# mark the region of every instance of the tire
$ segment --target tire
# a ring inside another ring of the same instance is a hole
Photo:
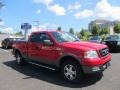
[[[8,45],[7,46],[6,44],[5,49],[8,49]]]
[[[5,45],[5,49],[9,49],[9,43],[8,41]]]
[[[61,66],[61,73],[65,80],[66,80],[72,83],[77,83],[82,80],[83,76],[83,74],[80,64],[73,60],[69,60],[68,62],[68,60],[64,62]]]
[[[21,66],[25,64],[25,63],[22,56],[19,52],[16,52],[15,56],[16,60],[16,63]]]
[[[2,48],[5,49],[5,47],[6,46],[2,45]]]
[[[4,46],[2,44],[2,49],[4,49]]]

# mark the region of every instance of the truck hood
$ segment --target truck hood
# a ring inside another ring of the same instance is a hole
[[[67,47],[78,49],[80,49],[84,51],[91,50],[98,50],[108,47],[106,45],[95,43],[87,42],[82,41],[78,42],[66,42],[62,43],[62,46]]]

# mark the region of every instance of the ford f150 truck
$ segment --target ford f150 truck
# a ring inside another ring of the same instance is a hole
[[[47,30],[45,31],[33,32],[30,36],[28,41],[16,41],[13,45],[13,55],[15,56],[16,60],[16,62],[20,65],[22,65],[27,62],[30,63],[37,65],[54,70],[56,69],[59,70],[65,79],[71,82],[75,82],[80,80],[83,76],[84,74],[88,74],[99,73],[103,71],[109,67],[107,66],[110,66],[111,55],[107,46],[105,45],[94,43],[80,41],[73,35],[72,35],[69,33],[61,31],[47,31]]]

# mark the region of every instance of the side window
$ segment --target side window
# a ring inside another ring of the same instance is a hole
[[[107,40],[111,40],[111,37],[110,36],[105,39]]]
[[[7,39],[3,40],[6,41],[7,41]]]
[[[9,40],[10,39],[5,39],[5,42],[8,42]]]
[[[30,42],[38,42],[37,38],[38,36],[38,34],[32,34],[30,38]]]
[[[50,36],[48,34],[44,33],[40,33],[38,36],[38,40],[37,38],[38,42],[43,43],[44,40],[51,40]]]

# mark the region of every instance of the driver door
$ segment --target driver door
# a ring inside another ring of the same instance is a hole
[[[46,64],[50,64],[54,62],[59,54],[59,53],[56,46],[54,42],[50,36],[46,33],[40,33],[38,37],[38,44],[37,42],[38,50],[37,48],[36,53],[38,61],[39,61]],[[54,43],[54,44],[49,46],[44,44],[44,40],[49,40]]]

